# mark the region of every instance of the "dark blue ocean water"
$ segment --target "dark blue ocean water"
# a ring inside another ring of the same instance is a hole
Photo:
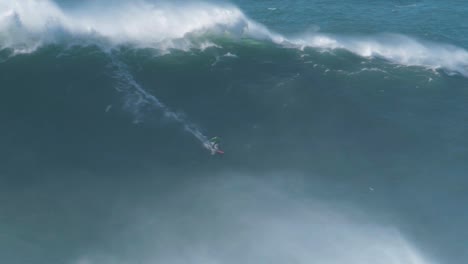
[[[439,264],[468,262],[468,239],[468,139],[467,106],[468,96],[468,43],[466,19],[468,5],[462,1],[281,1],[189,2],[125,1],[4,1],[0,3],[0,219],[0,263],[40,263],[92,264],[211,263]],[[212,156],[206,146],[208,138],[220,136],[225,154]]]

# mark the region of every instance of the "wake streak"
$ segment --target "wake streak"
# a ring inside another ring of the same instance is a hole
[[[188,121],[180,114],[173,111],[156,97],[145,90],[134,78],[131,74],[126,64],[117,59],[114,55],[110,54],[111,63],[115,70],[114,74],[119,83],[118,90],[125,93],[133,99],[126,102],[128,106],[132,107],[135,115],[139,116],[142,109],[146,107],[155,107],[163,112],[164,116],[182,125],[185,131],[186,131],[193,135],[205,148],[209,149],[209,140],[200,130],[196,125]]]

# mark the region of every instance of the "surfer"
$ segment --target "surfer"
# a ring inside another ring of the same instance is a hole
[[[221,139],[219,137],[215,136],[209,140],[211,153],[213,155],[215,155],[216,153],[223,154],[225,153],[221,150],[219,150],[219,146]]]

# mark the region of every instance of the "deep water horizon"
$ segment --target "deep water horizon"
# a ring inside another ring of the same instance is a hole
[[[0,3],[0,158],[0,262],[10,264],[36,263],[96,264],[203,263],[446,264],[468,262],[467,158],[468,40],[463,22],[468,5],[460,0],[444,3],[430,0],[408,1],[296,1],[288,3],[275,0],[222,2],[94,1],[6,0]],[[213,136],[221,136],[224,155],[211,155],[206,143]]]

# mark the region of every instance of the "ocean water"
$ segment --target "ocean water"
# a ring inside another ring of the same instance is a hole
[[[333,264],[459,264],[468,262],[468,108],[468,40],[466,20],[468,5],[465,1],[318,1],[239,0],[230,2],[170,1],[101,1],[1,0],[0,9],[0,264],[149,264],[310,263]],[[224,155],[211,155],[205,145],[212,136],[221,136]]]

